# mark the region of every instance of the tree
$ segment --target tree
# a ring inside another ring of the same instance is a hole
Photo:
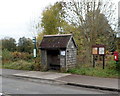
[[[53,5],[50,5],[44,9],[43,13],[42,14],[42,18],[40,23],[39,21],[37,25],[36,23],[36,28],[39,32],[38,33],[37,40],[39,43],[42,39],[44,35],[59,34],[57,33],[62,34],[64,33],[63,30],[64,25],[66,24],[62,18],[64,17],[62,17],[64,13],[62,9],[62,5],[61,2],[57,2]],[[41,31],[38,29],[43,29]]]
[[[25,52],[32,53],[33,49],[33,44],[31,39],[29,38],[28,38],[23,37],[19,39],[18,46],[18,51],[21,52]]]
[[[88,36],[90,39],[90,43],[95,44],[102,44],[106,45],[106,49],[110,51],[114,49],[115,48],[114,45],[115,47],[114,41],[115,43],[115,37],[116,37],[114,33],[114,32],[109,24],[107,19],[104,14],[100,13],[98,14],[96,11],[95,14],[92,12],[88,13],[86,17],[87,17],[86,22],[85,26],[86,25],[88,29]],[[93,17],[90,15],[93,15],[94,14],[94,19],[93,21],[92,19]],[[100,10],[95,10],[98,11],[100,12]],[[90,23],[94,23],[93,25]],[[90,35],[91,34],[93,35]]]
[[[116,40],[117,38],[116,42],[117,50],[120,51],[120,16],[118,19],[118,28],[117,37]]]
[[[91,49],[92,45],[97,44],[102,44],[109,45],[109,41],[110,39],[112,43],[115,39],[114,32],[111,27],[112,23],[114,20],[114,15],[113,17],[114,12],[113,8],[113,4],[111,3],[107,0],[105,3],[101,0],[95,1],[97,0],[88,0],[90,1],[82,0],[71,0],[68,2],[63,2],[62,5],[63,3],[65,13],[64,16],[65,17],[64,20],[70,24],[74,25],[76,27],[78,31],[76,31],[78,35],[79,34],[80,38],[82,38],[84,49],[86,60],[84,61],[88,61],[85,63],[91,64],[92,60]],[[107,49],[109,49],[109,46],[107,46]],[[75,32],[74,34],[76,34]],[[78,32],[79,30],[79,33]]]
[[[2,55],[2,40],[0,38],[0,59]]]
[[[58,34],[60,31],[62,24],[63,20],[62,22],[62,17],[61,17],[63,12],[62,11],[62,7],[61,2],[56,2],[53,6],[51,5],[44,10],[42,14],[42,18],[41,22],[43,22],[39,25],[41,25],[43,29],[43,33],[47,35],[47,34],[51,35],[49,34]],[[37,28],[39,27],[38,25]]]
[[[120,37],[116,38],[117,40],[116,39],[116,44],[117,48],[116,48],[120,53]]]
[[[7,51],[13,51],[11,52],[16,51],[16,42],[14,38],[5,38],[3,39],[2,40],[2,50],[5,49],[9,50]]]

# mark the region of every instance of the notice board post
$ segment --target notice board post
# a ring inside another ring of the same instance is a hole
[[[93,45],[92,48],[93,61],[93,67],[95,67],[95,56],[98,55],[102,56],[103,58],[103,70],[105,66],[105,45]]]

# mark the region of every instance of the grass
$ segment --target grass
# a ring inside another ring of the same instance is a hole
[[[2,69],[2,60],[0,58],[0,69]]]
[[[84,66],[72,69],[69,69],[68,72],[69,73],[82,75],[93,76],[101,77],[118,78],[119,74],[120,76],[118,69],[117,71],[115,61],[110,61],[106,62],[106,64],[105,69],[102,69],[102,66],[96,66],[95,68],[89,67],[86,65],[84,65]],[[40,65],[39,63],[35,63],[32,61],[18,60],[18,61],[6,63],[2,66],[0,68],[4,67],[3,68],[11,69],[26,70],[32,70],[36,71],[40,70]],[[120,63],[117,65],[119,65],[118,68],[120,68]]]
[[[118,78],[118,71],[114,70],[107,69],[95,68],[81,68],[77,69],[72,69],[68,70],[68,73],[70,73],[82,75],[94,76],[101,77],[105,77]]]
[[[2,64],[0,64],[0,69],[2,69]]]
[[[118,78],[119,74],[119,72],[116,68],[115,62],[114,61],[111,61],[107,62],[107,64],[105,68],[105,69],[100,68],[102,67],[96,66],[96,68],[88,67],[75,68],[73,69],[68,70],[68,73],[70,73],[82,75],[92,76],[101,77],[117,78]]]
[[[23,60],[17,60],[19,61],[5,63],[2,67],[7,69],[11,69],[22,70],[30,70],[30,71],[34,70],[38,70],[39,66],[39,64],[35,64],[34,62],[30,62]]]

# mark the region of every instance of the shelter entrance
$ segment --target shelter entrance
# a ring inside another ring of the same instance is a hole
[[[60,54],[59,50],[47,50],[47,59],[48,69],[51,70],[60,70]]]

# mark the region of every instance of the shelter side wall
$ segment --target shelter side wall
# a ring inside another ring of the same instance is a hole
[[[77,48],[75,46],[74,42],[71,40],[70,41],[67,47],[66,54],[66,59],[67,57],[66,62],[66,68],[68,68],[68,69],[76,67],[76,62]]]
[[[48,67],[47,62],[47,51],[45,50],[41,50],[41,64],[42,70],[47,70]]]
[[[60,67],[61,72],[67,71],[66,70],[66,56],[60,56],[60,63],[61,69]]]

